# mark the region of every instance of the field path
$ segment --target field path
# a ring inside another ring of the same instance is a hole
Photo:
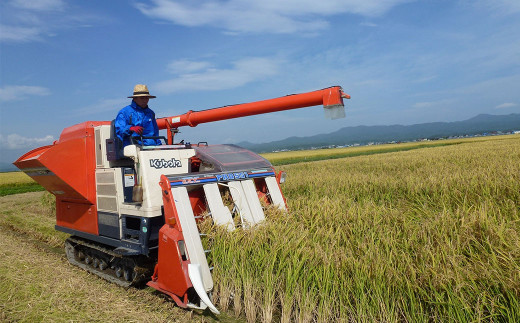
[[[46,221],[54,225],[54,219],[41,214],[41,191],[1,197],[0,204],[0,322],[21,321],[32,322],[36,321],[69,322],[73,321],[106,322],[212,322],[212,318],[175,307],[173,303],[151,289],[125,289],[118,287],[69,264],[65,256],[58,237],[57,242],[47,238],[45,234],[36,234],[31,228],[15,227],[11,221],[20,223],[22,217],[30,224],[32,218],[38,227],[45,225],[37,221],[47,217]]]

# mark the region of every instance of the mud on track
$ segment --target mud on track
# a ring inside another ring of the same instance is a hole
[[[215,322],[214,318],[203,314],[179,309],[172,302],[151,289],[120,288],[69,264],[66,260],[62,246],[63,236],[53,231],[54,216],[46,213],[41,203],[42,191],[2,197],[0,200],[0,321],[49,321],[56,322],[85,321],[94,322],[98,321],[109,322]],[[224,317],[223,322],[235,321]],[[46,226],[50,227],[46,233]]]

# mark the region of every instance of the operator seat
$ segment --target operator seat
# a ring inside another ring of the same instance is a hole
[[[124,156],[123,149],[123,143],[117,136],[115,130],[115,119],[111,121],[110,128],[110,138],[106,140],[107,161],[108,160],[110,161],[121,160],[131,159]]]

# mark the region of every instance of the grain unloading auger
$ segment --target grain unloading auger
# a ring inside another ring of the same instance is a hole
[[[157,119],[158,128],[167,130],[166,144],[159,146],[128,145],[123,149],[114,134],[113,123],[89,121],[66,128],[54,144],[35,149],[20,157],[14,164],[56,196],[56,229],[71,234],[65,244],[66,255],[71,263],[124,287],[144,283],[170,296],[181,307],[208,308],[215,313],[219,313],[209,298],[213,287],[213,281],[203,245],[197,223],[210,216],[215,223],[233,230],[238,226],[245,228],[252,227],[265,219],[261,202],[286,210],[286,203],[280,188],[281,177],[267,160],[252,152],[234,145],[174,144],[174,136],[180,126],[195,126],[202,123],[318,105],[324,105],[326,115],[333,118],[344,116],[343,98],[350,98],[339,86],[267,100],[200,111],[191,111],[179,116]],[[231,196],[233,210],[224,204],[222,196]],[[133,193],[136,186],[142,187],[142,198]]]

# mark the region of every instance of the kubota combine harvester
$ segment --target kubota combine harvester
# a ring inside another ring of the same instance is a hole
[[[124,149],[115,135],[113,122],[89,121],[65,128],[55,144],[34,149],[13,163],[56,197],[56,229],[71,234],[65,244],[66,255],[71,263],[121,286],[129,286],[145,282],[150,286],[170,296],[180,307],[207,308],[218,314],[210,299],[213,283],[208,263],[197,223],[209,215],[215,223],[233,230],[237,227],[248,228],[262,222],[265,217],[261,201],[285,210],[287,205],[280,189],[282,178],[267,160],[252,152],[234,145],[218,145],[174,143],[174,136],[179,127],[188,126],[194,127],[202,123],[318,105],[324,105],[326,116],[333,118],[344,117],[343,98],[351,98],[337,86],[321,90],[250,103],[235,105],[200,111],[190,111],[183,115],[157,119],[158,128],[168,130],[164,145],[154,146],[127,145]],[[222,194],[231,195],[233,208],[223,205]]]

